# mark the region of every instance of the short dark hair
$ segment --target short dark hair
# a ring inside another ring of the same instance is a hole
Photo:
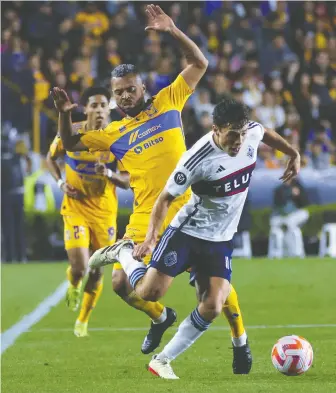
[[[135,65],[131,64],[121,64],[114,68],[111,74],[111,77],[114,78],[125,77],[126,75],[133,74],[137,75],[138,73],[138,72]]]
[[[88,102],[90,97],[97,95],[102,95],[106,97],[108,101],[109,102],[111,98],[111,94],[107,88],[103,87],[95,86],[97,87],[90,87],[86,89],[82,95],[80,102],[81,102],[81,105],[86,106]]]
[[[243,127],[249,121],[250,109],[244,104],[239,102],[232,98],[226,98],[216,105],[213,112],[213,123],[218,127],[226,127],[230,126],[238,129]]]

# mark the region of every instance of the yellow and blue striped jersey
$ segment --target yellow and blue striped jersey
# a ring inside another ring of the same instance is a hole
[[[86,217],[92,221],[96,219],[102,219],[107,216],[117,213],[118,204],[116,192],[116,186],[104,176],[96,174],[95,169],[95,163],[100,162],[109,165],[115,162],[115,158],[110,151],[104,151],[91,153],[83,151],[79,152],[73,152],[65,151],[60,137],[56,136],[50,147],[50,153],[52,158],[63,157],[65,164],[65,171],[66,181],[72,186],[79,190],[83,197],[78,200],[64,195],[61,211],[61,215],[78,215]],[[76,123],[73,128],[80,133],[86,133],[84,126],[86,123]]]
[[[186,150],[181,118],[181,112],[186,101],[193,92],[180,74],[173,83],[159,92],[153,99],[150,105],[134,118],[125,117],[124,119],[110,123],[104,130],[89,132],[84,134],[81,139],[84,145],[88,147],[90,151],[104,151],[108,150],[119,160],[123,169],[130,174],[130,181],[134,194],[134,213],[150,213],[157,198],[165,186],[166,182],[182,155]]]

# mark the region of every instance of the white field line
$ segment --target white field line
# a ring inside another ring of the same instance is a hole
[[[7,349],[14,344],[17,339],[25,332],[70,332],[73,330],[69,328],[46,328],[29,330],[30,328],[41,320],[46,315],[62,300],[65,295],[68,283],[65,281],[49,296],[45,299],[30,313],[26,315],[18,322],[0,335],[1,343],[1,355]],[[258,325],[246,326],[247,330],[252,329],[273,329],[296,328],[336,328],[336,324],[289,324],[287,325]],[[107,327],[102,327],[100,328],[91,328],[90,331],[109,331],[113,332],[118,331],[147,331],[148,327],[124,327],[119,328]],[[229,329],[228,327],[220,326],[216,326],[209,329],[211,330],[224,331]]]
[[[249,330],[256,329],[254,330],[265,329],[273,329],[296,328],[336,328],[336,324],[290,324],[286,325],[258,325],[246,326],[246,329]],[[148,327],[112,327],[97,327],[88,329],[92,332],[97,331],[115,332],[120,331],[125,332],[144,331],[148,331]],[[48,332],[52,333],[61,332],[71,332],[74,330],[70,328],[42,328],[40,329],[35,329],[28,331],[31,333],[35,333]],[[219,326],[215,326],[208,329],[214,331],[226,331],[230,330],[229,327]],[[173,330],[177,330],[177,328],[173,328]]]
[[[67,282],[63,282],[51,295],[46,298],[30,313],[26,315],[18,322],[12,326],[7,330],[1,334],[1,354],[3,354],[5,350],[12,346],[17,339],[24,333],[28,331],[33,325],[37,323],[46,315],[51,311],[52,307],[56,306],[64,297],[66,292],[67,286]]]

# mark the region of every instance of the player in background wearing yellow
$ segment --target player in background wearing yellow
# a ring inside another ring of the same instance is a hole
[[[105,130],[81,135],[72,135],[71,111],[75,106],[70,101],[65,91],[55,87],[52,92],[56,108],[59,110],[59,124],[61,138],[68,150],[76,151],[87,150],[93,151],[110,149],[131,177],[131,187],[134,192],[134,209],[126,230],[125,238],[130,238],[137,243],[141,243],[145,238],[152,209],[156,199],[164,188],[166,182],[182,155],[186,150],[181,121],[181,112],[185,103],[206,71],[208,62],[198,47],[182,32],[174,24],[170,17],[163,12],[160,7],[151,5],[146,10],[149,20],[149,25],[145,30],[155,30],[169,33],[177,40],[186,58],[187,66],[170,86],[163,89],[154,97],[146,103],[144,98],[145,88],[139,75],[133,65],[119,65],[112,73],[112,91],[118,107],[127,115],[120,121],[110,123]],[[130,285],[120,265],[115,264],[112,279],[114,289],[128,304],[147,313],[152,320],[151,328],[142,345],[142,352],[147,354],[155,350],[159,345],[164,331],[176,321],[176,313],[157,302],[147,302],[137,296]],[[233,345],[241,347],[246,344],[246,335],[236,293],[233,286],[223,309],[231,328]],[[187,192],[172,203],[161,231],[162,232],[185,202],[189,199],[191,193]],[[121,257],[132,258],[132,250],[126,248],[119,253]],[[247,357],[242,357],[241,361],[246,367]],[[240,369],[234,367],[238,374]]]
[[[67,270],[67,276],[69,284],[66,296],[66,304],[71,310],[75,311],[79,308],[82,282],[87,270],[90,252],[115,242],[116,234],[116,221],[118,205],[116,187],[129,188],[129,176],[126,172],[116,173],[116,159],[109,150],[94,153],[84,152],[73,153],[65,150],[61,138],[57,135],[51,145],[47,157],[47,161],[50,172],[57,182],[64,194],[61,212],[64,222],[64,241],[70,264]],[[107,89],[100,87],[93,87],[86,90],[83,95],[82,102],[87,120],[73,125],[73,131],[85,134],[90,131],[105,128],[109,121],[109,106],[110,94]],[[74,334],[79,337],[83,337],[87,335],[89,317],[99,298],[103,287],[102,270],[96,269],[89,272],[84,291],[81,309],[75,324]],[[57,158],[62,158],[65,162],[65,181],[61,176],[61,170],[57,163]]]

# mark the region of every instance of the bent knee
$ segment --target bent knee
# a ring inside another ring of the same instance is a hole
[[[144,300],[154,302],[158,301],[164,294],[162,290],[162,288],[155,287],[151,288],[138,288],[137,286],[137,293],[139,293],[139,296]]]
[[[223,304],[219,299],[217,300],[209,300],[203,303],[204,310],[205,310],[208,316],[212,319],[214,319],[221,314],[223,306]]]
[[[113,291],[121,297],[127,296],[126,295],[126,289],[127,285],[126,281],[126,277],[125,273],[121,270],[114,270],[112,273],[112,285]]]

